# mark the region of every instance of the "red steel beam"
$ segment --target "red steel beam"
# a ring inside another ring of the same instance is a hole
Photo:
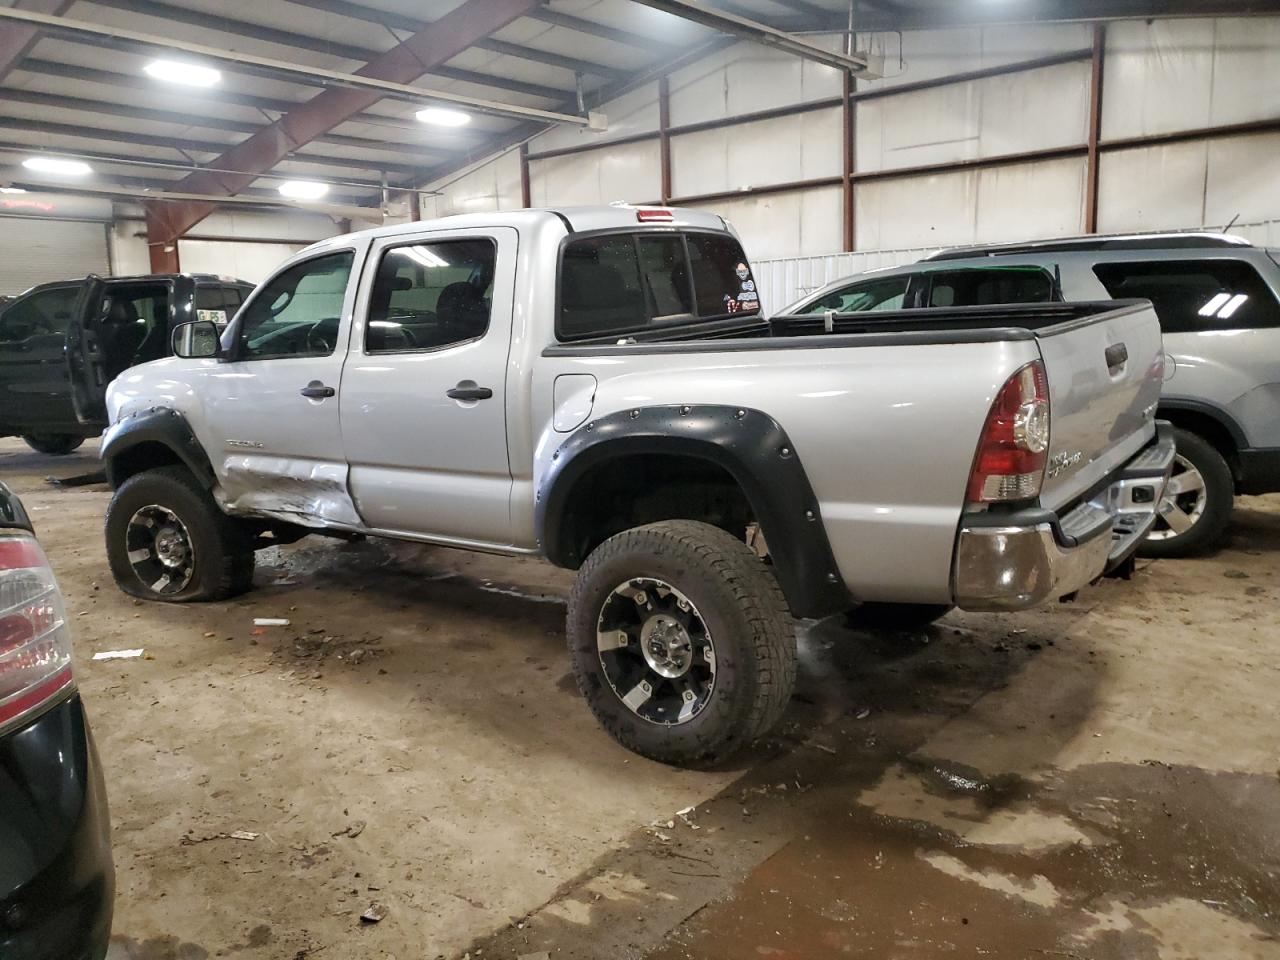
[[[520,143],[519,152],[520,186],[521,190],[521,206],[526,209],[532,207],[531,196],[531,186],[528,143]]]
[[[843,76],[842,119],[842,190],[843,250],[854,251],[856,242],[855,219],[855,188],[853,177],[855,170],[855,101],[851,98],[856,84],[851,73],[845,72]]]
[[[1091,58],[1090,95],[1087,140],[1085,219],[1085,233],[1095,233],[1097,229],[1099,174],[1099,142],[1100,138],[1103,88],[1103,73],[1105,54],[1105,24],[1100,22],[1093,25]]]
[[[9,22],[0,27],[0,81],[21,63],[39,38],[39,29],[34,26],[16,22]],[[62,16],[72,5],[75,0],[18,0],[12,6],[18,9],[51,15]]]
[[[174,190],[220,196],[233,196],[300,147],[321,136],[378,101],[382,95],[375,91],[330,87],[218,157],[209,165],[243,172],[233,174],[201,172],[188,176]],[[357,75],[403,84],[411,83],[504,26],[538,7],[542,0],[470,0],[357,70]],[[153,251],[171,243],[216,209],[211,201],[161,201],[148,208],[149,241]]]

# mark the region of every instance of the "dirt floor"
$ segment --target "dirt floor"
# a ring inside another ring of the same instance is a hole
[[[76,666],[107,774],[119,884],[112,960],[448,958],[771,958],[1280,958],[1280,497],[1240,500],[1229,547],[1211,559],[1142,565],[1132,582],[1104,582],[1073,603],[1015,616],[951,615],[923,635],[854,632],[833,621],[804,627],[800,686],[780,733],[732,768],[712,773],[670,770],[623,752],[593,722],[570,680],[562,636],[566,575],[544,564],[392,544],[313,541],[260,554],[255,591],[235,602],[202,606],[142,605],[117,592],[106,569],[100,530],[108,493],[104,486],[58,487],[44,481],[95,469],[94,451],[51,459],[0,440],[0,475],[27,503],[65,592],[78,646]],[[145,659],[92,662],[92,653],[139,646]],[[253,628],[253,617],[288,617],[288,627]],[[386,912],[377,924],[359,918],[374,903]]]

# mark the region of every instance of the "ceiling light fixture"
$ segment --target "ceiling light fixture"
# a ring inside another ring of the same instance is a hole
[[[416,113],[416,119],[420,122],[437,126],[454,127],[462,127],[471,121],[470,115],[462,111],[438,107],[429,107]]]
[[[315,181],[291,180],[279,184],[278,191],[281,196],[291,199],[302,200],[315,200],[324,197],[328,192],[329,188],[327,184]]]
[[[44,173],[67,176],[84,176],[92,173],[92,169],[88,164],[81,161],[49,156],[37,156],[27,158],[22,162],[22,166],[29,170]]]
[[[219,70],[196,64],[175,60],[161,59],[150,62],[143,68],[145,73],[156,79],[171,83],[190,86],[207,87],[218,84],[222,78]]]

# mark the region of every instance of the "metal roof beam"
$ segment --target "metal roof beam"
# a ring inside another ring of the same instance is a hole
[[[21,63],[39,38],[39,27],[24,25],[13,25],[8,29],[0,30],[0,80]],[[14,7],[54,15],[63,15],[75,0],[18,0]]]
[[[796,56],[859,75],[868,72],[868,63],[865,57],[855,54],[847,55],[826,50],[776,28],[742,16],[689,0],[634,0],[641,4],[698,24],[716,31],[780,50]]]
[[[579,17],[561,13],[546,7],[541,7],[527,15],[532,19],[587,35],[646,50],[661,48],[662,42],[653,38]]]
[[[179,125],[185,128],[196,127],[252,134],[262,129],[266,124],[154,109],[112,102],[52,94],[26,89],[0,87],[0,102],[10,101],[147,121]],[[316,141],[360,149],[398,153],[419,159],[423,163],[439,163],[441,156],[464,155],[469,152],[469,147],[429,145],[424,149],[418,145],[329,133],[318,137]]]
[[[894,16],[895,28],[913,29],[1033,23],[1163,18],[1273,15],[1280,12],[1280,0],[1144,0],[1029,0],[1016,4],[951,4],[926,10],[902,8]]]

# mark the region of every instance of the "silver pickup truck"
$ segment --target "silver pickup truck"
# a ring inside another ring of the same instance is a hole
[[[1145,301],[817,316],[776,329],[762,316],[750,264],[722,218],[690,209],[609,207],[474,214],[327,239],[294,257],[254,293],[222,336],[207,322],[175,330],[175,357],[132,368],[111,385],[102,455],[115,492],[105,524],[110,565],[121,589],[159,602],[224,598],[251,586],[254,549],[312,534],[375,535],[505,554],[539,555],[577,573],[568,608],[568,645],[580,689],[599,720],[624,745],[651,758],[694,765],[717,760],[770,729],[788,704],[796,668],[794,617],[815,618],[859,607],[923,621],[952,608],[1011,611],[1074,593],[1107,572],[1122,572],[1151,524],[1175,455],[1170,435],[1154,418],[1164,361],[1158,322]]]

